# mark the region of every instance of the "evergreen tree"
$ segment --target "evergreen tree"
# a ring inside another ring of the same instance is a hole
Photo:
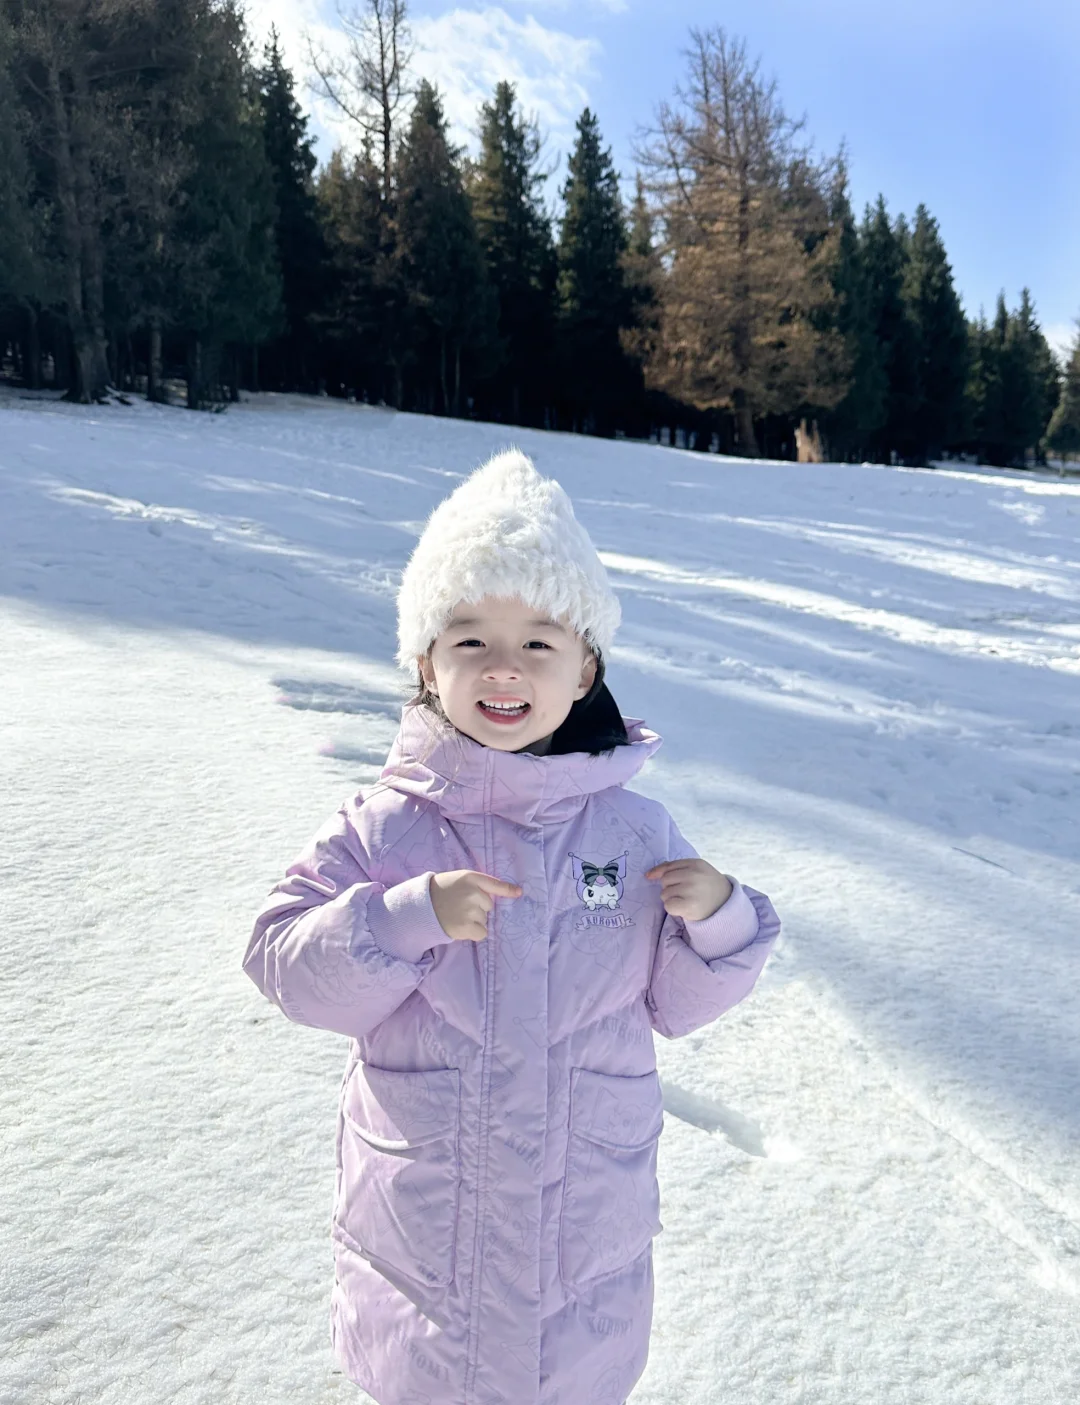
[[[910,237],[904,291],[917,339],[917,380],[920,392],[912,422],[912,436],[917,456],[923,459],[955,446],[966,437],[966,388],[968,377],[968,326],[953,284],[952,275],[937,223],[922,203],[916,210],[915,225]]]
[[[5,16],[11,23],[15,40],[15,72],[28,130],[33,135],[36,196],[49,211],[50,254],[57,271],[57,299],[69,336],[69,390],[70,397],[83,403],[103,398],[109,379],[105,300],[105,228],[122,196],[122,101],[116,78],[116,60],[133,7],[132,0],[104,6],[85,0],[6,0]]]
[[[421,408],[457,415],[461,413],[463,378],[484,365],[494,343],[495,307],[469,199],[462,182],[461,151],[450,143],[441,101],[435,87],[422,79],[406,136],[398,152],[396,187],[397,256],[401,281],[409,296],[410,344]]]
[[[644,369],[654,356],[658,332],[660,291],[663,277],[663,269],[655,238],[655,220],[648,203],[640,170],[635,176],[635,193],[629,211],[626,249],[622,259],[629,320],[619,335],[626,359],[628,387],[624,410],[628,431],[641,434],[648,426],[648,398],[645,387]]]
[[[1029,290],[1024,288],[1017,311],[1005,317],[1003,333],[1001,329],[1004,297],[1000,297],[997,323],[1001,349],[1002,445],[998,457],[1002,462],[1024,464],[1029,450],[1038,458],[1043,438],[1053,409],[1047,363],[1052,363],[1052,355],[1038,324]]]
[[[888,381],[881,346],[876,335],[875,313],[860,237],[847,194],[846,171],[842,166],[834,189],[831,216],[838,235],[831,281],[836,295],[835,326],[844,341],[849,377],[846,393],[834,409],[823,418],[830,454],[843,459],[867,457],[887,415]]]
[[[124,133],[126,154],[121,212],[108,247],[108,277],[114,342],[123,339],[128,384],[133,382],[136,356],[131,337],[145,347],[146,394],[153,401],[165,400],[166,349],[175,330],[187,254],[179,234],[184,211],[185,187],[198,167],[199,155],[191,135],[202,110],[201,57],[215,30],[214,0],[156,0],[156,4],[139,8],[137,30],[129,36],[129,49],[144,57],[126,92]]]
[[[917,330],[904,295],[909,257],[910,236],[904,221],[890,222],[884,198],[880,196],[875,207],[867,207],[861,231],[861,250],[868,292],[870,326],[879,347],[887,384],[885,420],[870,442],[873,455],[880,462],[890,463],[893,451],[903,461],[919,461],[922,452],[914,427],[921,403]]]
[[[367,138],[359,155],[349,159],[339,147],[319,174],[315,191],[328,252],[327,295],[317,320],[325,375],[329,383],[354,392],[364,398],[385,403],[397,389],[382,351],[391,307],[385,291],[390,276],[385,255],[385,214],[382,175],[375,159],[371,138]]]
[[[1045,335],[1036,323],[1032,349],[1035,366],[1036,378],[1041,389],[1040,402],[1040,430],[1035,450],[1035,456],[1037,464],[1045,464],[1046,438],[1050,423],[1057,408],[1063,390],[1062,369]]]
[[[1077,336],[1066,362],[1064,378],[1059,399],[1048,427],[1046,442],[1051,451],[1059,455],[1066,463],[1071,455],[1080,455],[1080,322],[1078,325]]]
[[[44,258],[44,235],[39,212],[32,205],[32,169],[24,137],[24,112],[18,99],[12,66],[14,57],[13,35],[6,19],[0,13],[0,350],[8,340],[18,349],[18,368],[28,386],[37,387],[40,373],[39,318],[41,303],[48,295],[48,270]]]
[[[563,193],[564,209],[558,252],[558,323],[563,402],[577,427],[608,432],[615,427],[632,382],[619,334],[632,323],[632,308],[624,271],[627,237],[622,206],[610,149],[603,149],[596,117],[587,107],[578,120],[576,145],[570,155]]]
[[[13,54],[13,37],[7,19],[0,13],[0,300],[20,300],[31,292],[34,280],[29,258],[32,241],[32,223],[30,211],[30,169],[22,131],[23,120],[11,69]]]
[[[196,383],[204,379],[203,347],[215,361],[225,349],[255,342],[271,331],[277,294],[271,191],[243,20],[236,0],[46,0],[4,0],[4,14],[14,22],[17,79],[27,132],[32,134],[33,210],[48,238],[43,267],[50,269],[53,349],[73,399],[100,399],[110,381],[131,384],[134,372],[133,338],[148,332],[148,393],[160,394],[164,338],[190,337]],[[214,371],[210,379],[236,381],[235,356],[230,356],[227,376]]]
[[[970,327],[970,363],[968,391],[971,436],[970,447],[979,455],[979,460],[1001,465],[1009,462],[1003,414],[1003,350],[1010,320],[1002,293],[998,299],[993,323],[988,322],[984,314]]]
[[[188,404],[195,408],[225,392],[236,395],[239,352],[265,340],[281,328],[281,277],[274,237],[274,196],[262,129],[257,73],[249,63],[243,17],[235,0],[222,0],[208,12],[204,43],[199,55],[198,87],[201,105],[189,136],[198,161],[183,189],[183,214],[177,227],[179,273],[175,319],[188,337]]]
[[[520,423],[542,422],[551,391],[556,261],[550,221],[539,196],[544,177],[538,168],[541,141],[536,127],[518,113],[514,84],[500,81],[491,102],[482,104],[480,116],[481,152],[470,173],[470,194],[489,279],[498,300],[498,367],[485,388],[486,412]]]
[[[624,277],[630,313],[630,323],[622,339],[637,360],[643,360],[646,353],[645,343],[651,331],[655,331],[656,312],[663,269],[655,234],[655,218],[647,200],[643,179],[640,170],[635,177],[635,192],[629,213],[626,249],[623,260]]]
[[[265,382],[281,389],[314,389],[316,349],[312,334],[312,317],[317,313],[322,292],[326,251],[318,218],[313,176],[317,163],[307,131],[308,120],[295,97],[293,76],[284,61],[275,27],[265,50],[259,85],[264,141],[275,201],[274,236],[280,262],[284,324],[281,336],[264,351],[262,361]]]

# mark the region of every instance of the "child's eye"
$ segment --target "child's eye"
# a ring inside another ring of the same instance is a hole
[[[476,639],[466,639],[461,641],[454,647],[462,647],[475,644],[483,646],[483,641]],[[533,645],[537,645],[542,649],[550,649],[551,646],[544,641],[538,640],[533,640],[529,642],[529,648]]]

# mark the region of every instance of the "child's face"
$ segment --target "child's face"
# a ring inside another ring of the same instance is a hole
[[[572,704],[590,690],[596,671],[596,657],[563,617],[558,621],[544,620],[541,612],[519,600],[487,596],[477,604],[458,603],[445,630],[435,639],[427,657],[417,658],[426,684],[439,698],[444,712],[456,728],[483,745],[502,750],[546,754],[552,735],[569,714]],[[504,715],[482,706],[487,701],[528,703],[523,712]]]

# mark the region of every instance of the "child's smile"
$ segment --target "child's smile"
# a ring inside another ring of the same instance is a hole
[[[487,718],[500,725],[509,725],[524,719],[531,709],[529,703],[524,701],[517,701],[497,700],[489,698],[478,702],[477,706]]]

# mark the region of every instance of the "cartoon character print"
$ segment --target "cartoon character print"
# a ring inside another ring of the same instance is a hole
[[[588,926],[621,927],[631,925],[632,919],[622,912],[619,905],[623,897],[628,851],[601,864],[582,858],[571,851],[568,855],[571,859],[577,894],[583,910],[576,925],[579,929]]]
[[[623,892],[628,850],[621,855],[601,865],[583,859],[571,852],[569,856],[572,860],[578,896],[588,911],[592,912],[598,909],[617,910]]]

